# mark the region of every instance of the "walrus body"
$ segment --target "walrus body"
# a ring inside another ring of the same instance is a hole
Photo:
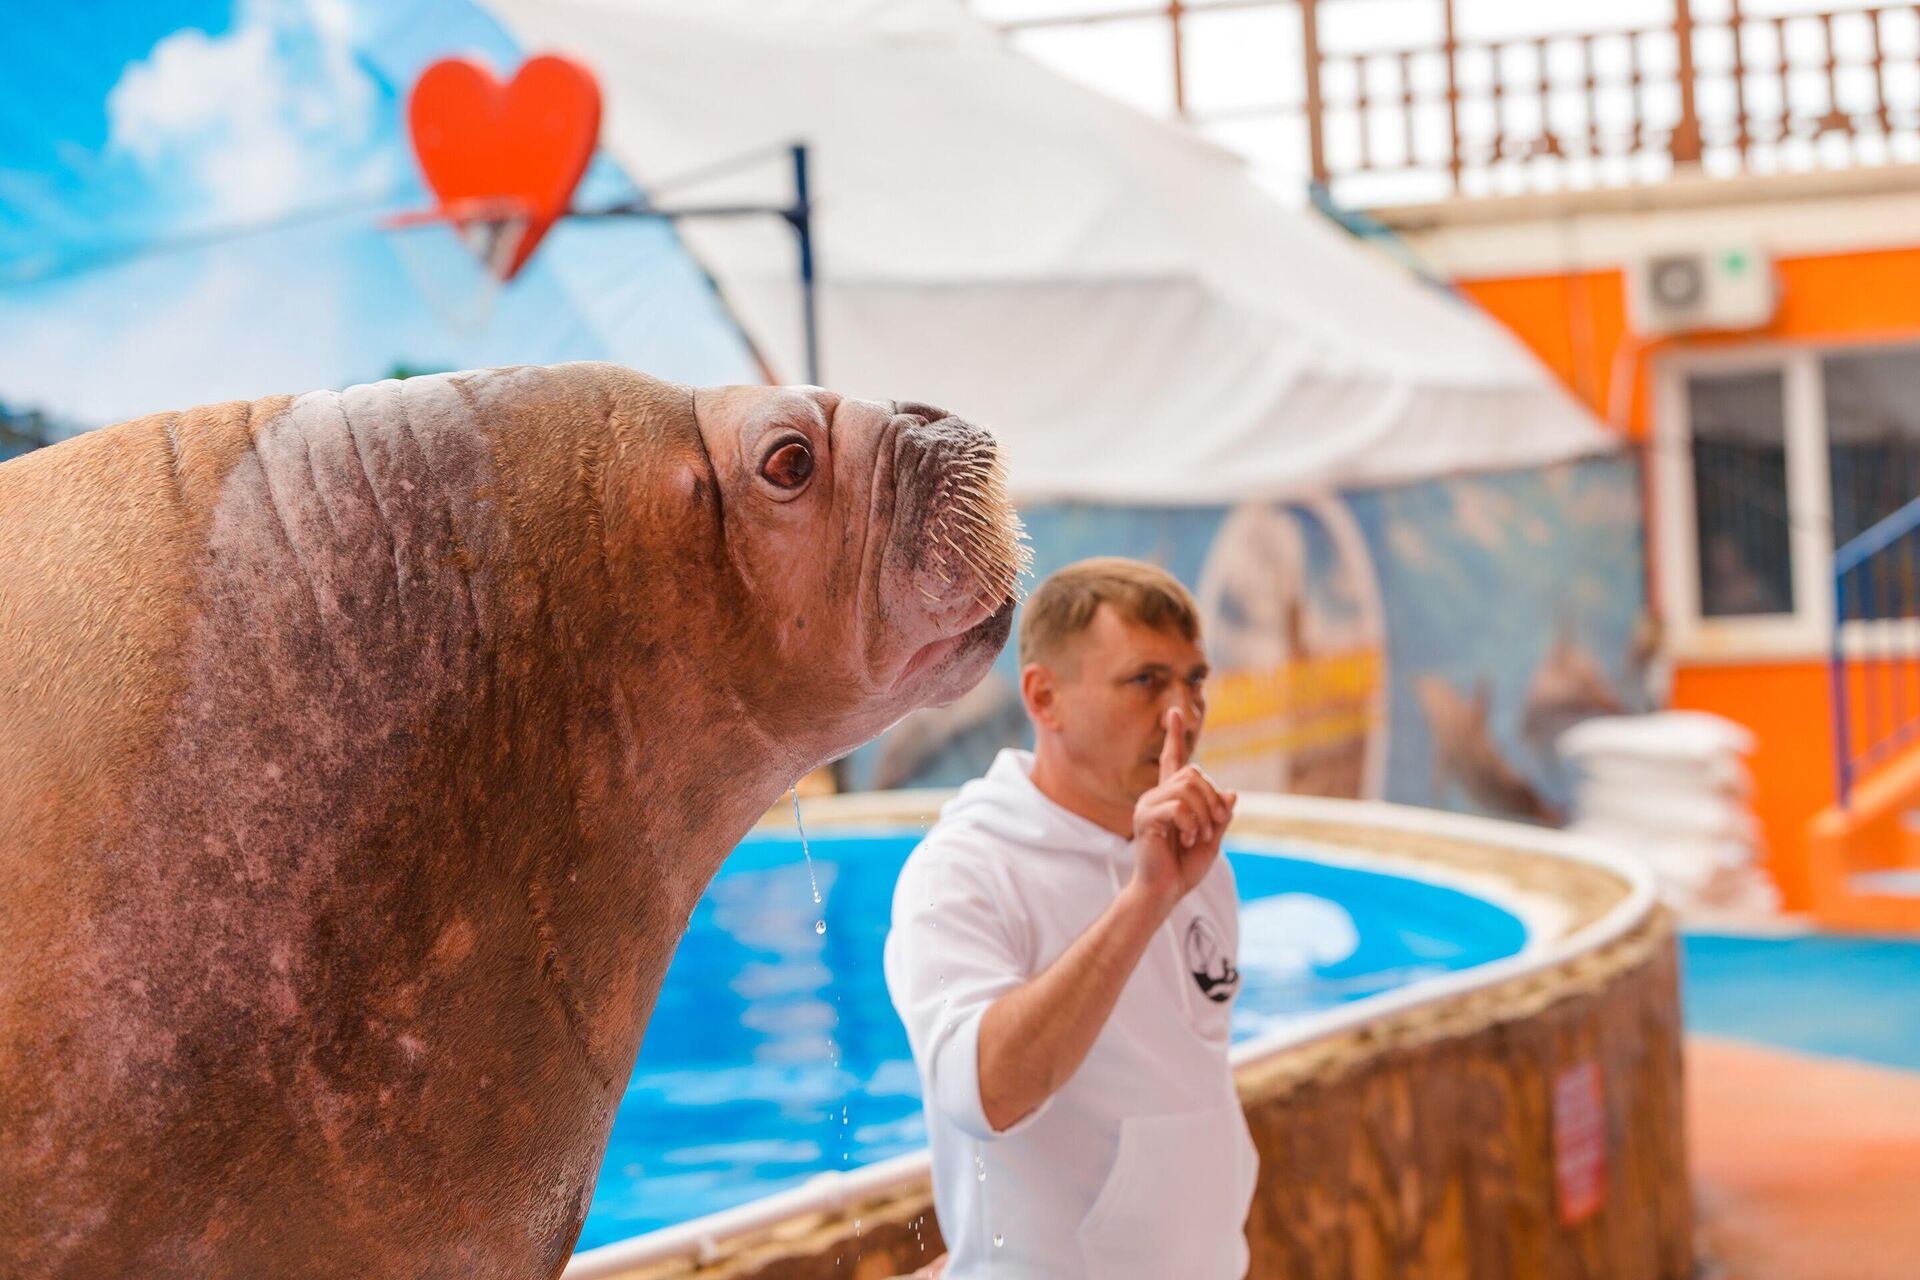
[[[583,1222],[608,1130],[662,976],[696,899],[731,846],[795,778],[923,703],[948,700],[975,682],[1006,638],[1014,526],[991,489],[991,443],[938,410],[846,400],[814,389],[687,390],[604,364],[450,375],[156,416],[97,432],[0,467],[0,1206],[0,1275],[525,1276],[558,1272]]]

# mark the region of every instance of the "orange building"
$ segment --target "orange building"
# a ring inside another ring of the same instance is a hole
[[[1576,394],[1641,453],[1650,602],[1671,671],[1671,705],[1717,713],[1754,730],[1755,806],[1783,903],[1836,926],[1920,928],[1920,803],[1920,378],[1920,12],[1841,0],[1820,11],[1793,0],[1667,0],[1661,22],[1639,27],[1530,31],[1461,27],[1454,0],[1435,0],[1424,14],[1383,0],[1238,0],[1033,19],[1011,25],[1015,38],[1086,24],[1154,23],[1162,31],[1174,114],[1236,146],[1264,137],[1283,164],[1304,159],[1316,202],[1351,228],[1455,287],[1509,327]],[[1300,59],[1299,97],[1261,106],[1214,99],[1208,53],[1261,38]],[[1561,5],[1546,21],[1580,17]]]
[[[1920,924],[1920,900],[1878,889],[1901,884],[1881,873],[1909,866],[1901,817],[1920,768],[1902,752],[1855,771],[1848,810],[1834,812],[1839,782],[1832,665],[1835,547],[1920,495],[1920,167],[1670,181],[1656,186],[1444,203],[1379,211],[1423,258],[1514,331],[1584,401],[1642,448],[1650,587],[1673,665],[1672,705],[1718,713],[1755,731],[1755,804],[1784,903],[1845,925]],[[1692,325],[1662,314],[1652,278],[1663,264],[1690,260],[1700,274],[1742,270],[1764,278],[1751,311]],[[1906,637],[1859,635],[1844,638],[1895,661],[1850,665],[1854,713],[1902,720],[1920,705]]]
[[[1784,905],[1842,927],[1920,927],[1920,832],[1909,834],[1908,808],[1920,806],[1920,748],[1907,740],[1920,716],[1920,579],[1915,570],[1920,488],[1920,164],[1914,107],[1889,86],[1914,82],[1915,52],[1892,59],[1889,14],[1872,9],[1812,15],[1801,24],[1744,18],[1732,4],[1718,64],[1701,54],[1710,34],[1678,5],[1677,113],[1663,121],[1632,115],[1619,155],[1607,153],[1590,53],[1601,34],[1530,38],[1541,74],[1531,126],[1491,137],[1453,137],[1448,198],[1371,210],[1408,251],[1508,326],[1582,400],[1638,447],[1643,463],[1650,600],[1672,666],[1671,705],[1714,712],[1756,733],[1754,802]],[[1553,39],[1588,50],[1586,129],[1554,131]],[[1582,184],[1610,158],[1653,162],[1658,179],[1631,185]],[[1766,117],[1747,108],[1767,82],[1775,87]],[[1747,63],[1771,39],[1772,64]],[[1711,98],[1724,106],[1717,118],[1695,108]]]

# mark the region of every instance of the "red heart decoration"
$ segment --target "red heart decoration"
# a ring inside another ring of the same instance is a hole
[[[484,215],[486,202],[497,201],[528,218],[527,228],[502,277],[509,280],[520,270],[556,219],[563,215],[592,157],[597,140],[601,110],[600,88],[590,70],[559,55],[541,54],[524,63],[509,83],[502,85],[485,66],[455,57],[431,64],[418,79],[410,96],[408,116],[413,145],[424,177],[451,219],[462,225]]]

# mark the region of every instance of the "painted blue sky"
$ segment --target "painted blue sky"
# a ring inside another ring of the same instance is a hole
[[[0,0],[11,49],[9,94],[0,95],[0,403],[40,407],[83,426],[219,399],[350,384],[382,376],[395,365],[434,368],[606,358],[690,382],[756,381],[758,372],[734,324],[669,227],[644,221],[565,225],[548,238],[531,267],[486,310],[474,305],[478,279],[444,231],[390,233],[375,226],[382,213],[426,206],[401,120],[406,89],[428,61],[453,53],[478,56],[504,72],[522,59],[509,35],[466,0],[113,0],[79,7]],[[632,194],[631,182],[603,152],[576,199],[596,204]]]
[[[1396,802],[1480,811],[1456,786],[1435,787],[1433,741],[1416,689],[1421,677],[1438,676],[1465,698],[1484,683],[1490,701],[1488,731],[1500,754],[1553,804],[1568,804],[1572,779],[1554,755],[1527,741],[1522,730],[1530,684],[1557,638],[1563,635],[1587,652],[1625,706],[1639,708],[1645,695],[1630,657],[1645,598],[1639,470],[1620,458],[1596,458],[1544,468],[1449,478],[1355,494],[1348,501],[1373,550],[1388,624],[1393,726],[1383,798]]]

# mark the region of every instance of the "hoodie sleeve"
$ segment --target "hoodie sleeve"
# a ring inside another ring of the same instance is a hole
[[[974,1139],[987,1140],[1023,1130],[1048,1108],[1050,1099],[1007,1129],[994,1130],[983,1113],[978,1076],[978,1041],[981,1018],[993,1001],[1029,979],[1017,922],[988,868],[951,846],[911,857],[896,886],[891,925],[884,952],[885,975],[892,1001],[905,1026],[927,1102]]]

